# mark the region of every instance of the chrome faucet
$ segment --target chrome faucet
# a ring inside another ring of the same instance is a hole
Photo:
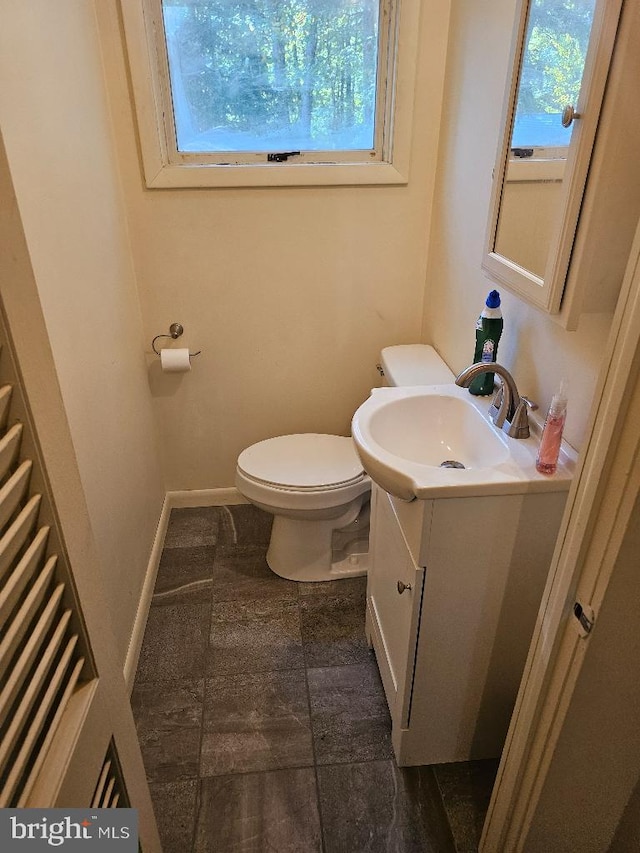
[[[457,376],[455,383],[459,386],[468,388],[473,380],[479,375],[485,373],[494,373],[501,377],[501,384],[496,393],[489,409],[489,415],[496,426],[504,430],[512,438],[526,438],[530,436],[527,409],[531,405],[529,399],[520,397],[515,381],[509,371],[501,365],[495,362],[479,362],[473,364],[464,370]]]

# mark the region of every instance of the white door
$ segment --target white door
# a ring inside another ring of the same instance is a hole
[[[569,498],[531,648],[496,781],[480,848],[485,853],[535,849],[527,845],[540,815],[538,808],[573,697],[592,644],[599,631],[598,617],[614,573],[622,566],[625,551],[637,531],[636,512],[640,493],[640,229],[639,225],[609,338],[598,385],[600,392],[593,404],[590,432]],[[631,772],[625,789],[619,776],[601,791],[602,816],[592,811],[576,829],[579,839],[591,838],[586,820],[600,819],[599,832],[611,836],[635,780]],[[621,734],[611,725],[599,728],[597,741],[592,738],[592,777],[600,771],[598,754],[614,748]],[[565,790],[579,791],[585,781],[575,761],[574,769],[564,775]],[[629,680],[633,680],[635,661],[629,660]],[[582,624],[573,611],[577,603],[581,609]],[[565,820],[563,834],[572,831]],[[636,758],[634,772],[640,771]]]
[[[138,810],[141,843],[144,853],[155,853],[161,849],[130,705],[107,609],[84,496],[11,180],[0,139],[0,807],[132,807]]]

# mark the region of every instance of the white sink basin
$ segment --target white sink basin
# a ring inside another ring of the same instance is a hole
[[[540,491],[558,491],[568,489],[574,469],[575,453],[564,443],[556,475],[546,476],[538,473],[535,464],[539,440],[539,425],[532,421],[532,436],[527,439],[513,439],[494,426],[487,413],[491,398],[472,396],[467,389],[452,385],[399,387],[374,389],[370,398],[356,411],[352,423],[352,434],[363,466],[372,479],[389,492],[405,500],[493,494],[509,494]],[[450,467],[454,463],[463,467]]]
[[[501,433],[485,420],[480,412],[465,399],[445,393],[435,394],[421,394],[409,396],[394,397],[375,406],[368,418],[368,431],[372,440],[381,448],[406,460],[429,466],[439,467],[444,462],[458,461],[466,469],[497,465],[509,459],[509,451]]]

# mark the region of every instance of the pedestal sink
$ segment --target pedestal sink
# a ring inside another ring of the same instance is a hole
[[[535,465],[540,436],[534,422],[531,436],[526,439],[512,439],[493,425],[487,413],[491,398],[475,398],[468,390],[452,385],[399,387],[374,389],[371,396],[355,413],[352,423],[352,435],[364,468],[374,481],[392,495],[405,499],[519,493],[545,491],[562,491],[568,489],[574,471],[575,455],[567,445],[563,446],[557,472],[551,477],[537,473]]]

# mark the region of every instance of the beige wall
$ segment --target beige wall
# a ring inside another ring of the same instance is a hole
[[[409,186],[394,187],[195,190],[145,190],[142,182],[119,25],[113,0],[102,0],[98,6],[141,299],[155,413],[161,434],[166,488],[170,489],[226,487],[233,484],[237,453],[252,442],[279,434],[300,431],[348,433],[352,414],[377,380],[375,366],[381,346],[419,340],[426,265],[426,240],[434,175],[449,0],[428,3],[430,21],[423,20]],[[150,348],[151,339],[175,320],[185,325],[184,344],[202,351],[189,375],[161,375]]]
[[[429,252],[423,332],[423,339],[434,343],[454,371],[462,370],[473,358],[475,322],[489,290],[495,285],[482,274],[481,265],[492,179],[515,10],[515,0],[497,0],[479,3],[475,0],[454,0],[452,10],[438,176]],[[569,406],[565,436],[578,449],[584,437],[593,390],[597,378],[601,350],[610,325],[610,315],[583,315],[577,332],[567,332],[551,318],[501,289],[505,325],[497,359],[513,372],[521,392],[540,402],[543,416],[562,375],[569,382]]]
[[[0,32],[0,122],[31,259],[99,553],[122,662],[125,656],[163,498],[154,427],[144,360],[141,318],[112,141],[93,3],[82,0],[33,0],[3,5]]]

